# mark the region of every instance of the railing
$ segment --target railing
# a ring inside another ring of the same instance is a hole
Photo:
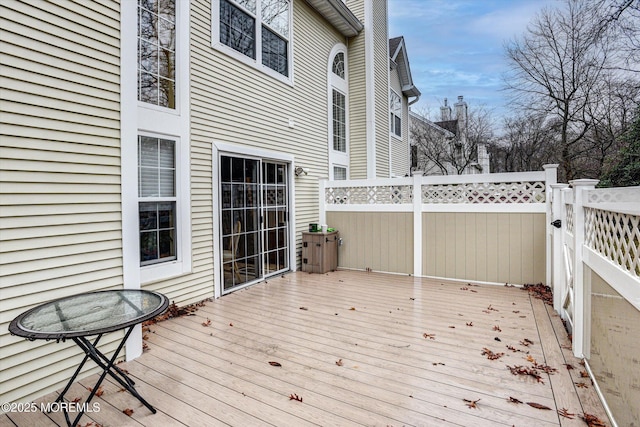
[[[628,402],[640,401],[640,366],[636,360],[640,348],[637,344],[640,333],[640,187],[605,189],[595,189],[596,180],[575,180],[568,184],[553,184],[552,203],[553,220],[558,220],[562,227],[551,232],[553,258],[551,262],[554,293],[554,307],[561,315],[572,332],[572,351],[578,357],[585,357],[586,367],[614,425],[630,425],[640,417],[640,408]]]

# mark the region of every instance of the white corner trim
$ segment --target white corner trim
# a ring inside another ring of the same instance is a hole
[[[375,118],[375,74],[374,72],[375,58],[373,24],[373,1],[365,0],[364,18],[365,24],[365,74],[366,118],[366,136],[367,178],[371,179],[376,178],[376,141]]]

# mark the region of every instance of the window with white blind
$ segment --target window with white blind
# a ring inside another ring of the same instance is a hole
[[[177,260],[177,246],[176,171],[176,144],[175,140],[146,136],[138,136],[138,186],[139,208],[140,258],[141,266],[169,261]]]
[[[390,92],[390,133],[395,136],[402,137],[402,103],[401,98],[395,91],[391,89]]]

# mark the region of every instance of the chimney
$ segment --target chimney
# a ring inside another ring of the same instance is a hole
[[[458,102],[454,105],[456,110],[456,119],[460,122],[466,123],[467,119],[467,111],[468,107],[466,102],[463,100],[463,96],[458,96]]]
[[[448,106],[448,102],[447,98],[444,98],[444,106],[441,107],[441,121],[447,121],[451,120],[451,116],[452,108]]]

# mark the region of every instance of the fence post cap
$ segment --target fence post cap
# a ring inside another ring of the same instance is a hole
[[[544,170],[549,169],[557,169],[559,166],[559,164],[546,164],[542,166]]]
[[[569,186],[569,184],[565,183],[553,183],[555,184],[550,184],[550,187],[553,189],[561,189],[568,188]]]
[[[575,179],[577,180],[573,180],[569,181],[569,183],[572,187],[587,186],[595,186],[600,181],[597,179]]]

